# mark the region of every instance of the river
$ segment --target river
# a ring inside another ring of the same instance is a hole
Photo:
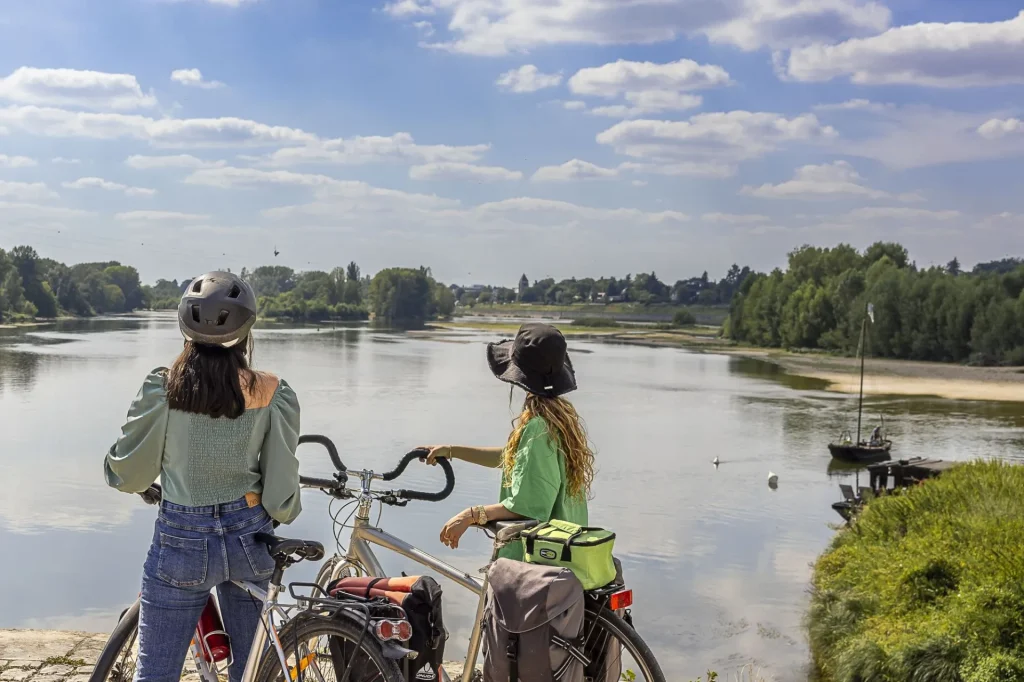
[[[762,362],[716,355],[569,340],[581,390],[571,396],[588,425],[599,467],[591,504],[592,522],[618,532],[616,549],[635,594],[636,627],[653,647],[671,679],[690,679],[710,668],[726,674],[752,662],[779,681],[807,680],[808,654],[802,626],[812,563],[832,538],[839,482],[853,483],[853,473],[830,474],[826,443],[843,428],[855,426],[856,397],[828,394],[821,383],[788,376]],[[135,497],[105,488],[100,463],[147,371],[170,362],[182,343],[173,316],[148,315],[0,332],[0,545],[3,549],[0,583],[6,586],[0,626],[106,631],[136,594],[155,512]],[[256,365],[285,377],[301,397],[303,432],[329,434],[350,467],[386,470],[409,448],[425,443],[501,444],[510,429],[509,391],[489,374],[484,357],[485,335],[469,332],[422,338],[359,327],[262,328],[257,332]],[[982,457],[1024,458],[1024,404],[872,397],[865,406],[872,423],[882,413],[901,456],[928,455],[951,459]],[[471,532],[455,552],[438,543],[438,530],[451,515],[474,503],[496,500],[498,473],[456,462],[457,488],[448,501],[384,510],[382,526],[459,567],[475,572],[487,555],[486,539]],[[469,594],[445,583],[449,658],[463,652],[472,606]],[[300,519],[284,532],[333,544],[326,497],[309,492]],[[441,488],[440,470],[416,466],[403,477],[402,488]],[[323,451],[305,445],[299,450],[304,474],[323,475],[331,470]],[[389,572],[416,568],[382,551],[380,555]],[[300,566],[290,572],[291,579],[311,579],[315,566]],[[779,475],[777,490],[767,484],[769,470]]]

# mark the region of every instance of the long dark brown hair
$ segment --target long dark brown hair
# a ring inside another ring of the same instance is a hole
[[[253,394],[257,383],[256,373],[250,368],[253,351],[252,335],[230,348],[197,344],[186,340],[184,348],[169,370],[166,379],[166,389],[170,408],[187,412],[206,415],[215,418],[224,417],[235,419],[242,415],[246,407],[245,391]]]

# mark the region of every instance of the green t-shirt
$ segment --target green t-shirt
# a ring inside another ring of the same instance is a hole
[[[542,417],[535,417],[527,423],[519,443],[509,485],[502,484],[500,502],[509,510],[521,516],[545,522],[555,518],[584,526],[588,526],[588,509],[585,495],[575,498],[568,495],[565,459],[551,435],[546,422]],[[500,557],[518,560],[523,560],[523,551],[521,543],[517,542],[502,548]]]

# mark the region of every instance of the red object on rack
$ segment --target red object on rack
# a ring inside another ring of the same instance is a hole
[[[197,628],[197,634],[204,659],[208,662],[221,662],[228,659],[231,655],[229,638],[224,628],[220,614],[213,596],[211,594],[201,615]]]

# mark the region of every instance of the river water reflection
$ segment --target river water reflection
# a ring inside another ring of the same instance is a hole
[[[581,389],[572,398],[587,421],[600,466],[591,506],[593,522],[618,532],[617,551],[635,593],[637,627],[654,648],[672,679],[689,679],[710,668],[729,673],[752,661],[779,680],[807,680],[807,648],[801,627],[811,563],[830,541],[838,483],[853,473],[830,474],[826,443],[851,421],[857,398],[826,393],[818,382],[791,377],[762,362],[682,351],[570,341]],[[154,315],[0,333],[0,543],[5,551],[0,580],[7,588],[0,626],[109,630],[119,612],[136,593],[155,512],[135,498],[104,488],[100,463],[147,371],[170,362],[181,343],[173,317]],[[257,335],[257,366],[283,375],[297,391],[303,408],[303,432],[329,434],[350,466],[388,469],[407,449],[425,442],[501,443],[510,429],[509,392],[489,375],[483,353],[487,336],[470,332],[425,339],[358,328],[323,329],[262,328]],[[883,414],[901,456],[922,454],[951,459],[986,457],[1020,458],[1024,452],[1024,405],[878,397],[867,402],[868,415]],[[487,553],[486,540],[471,533],[458,551],[449,551],[437,541],[440,525],[459,509],[497,497],[497,472],[457,465],[457,491],[442,504],[417,503],[384,512],[382,526],[465,570],[476,571]],[[304,514],[286,533],[332,542],[326,498],[307,493]],[[471,597],[445,584],[450,654],[461,653],[471,611]],[[414,466],[403,479],[403,488],[440,488],[439,471]],[[301,448],[303,472],[319,476],[331,470],[322,450]],[[414,572],[415,567],[381,553],[386,570]],[[313,566],[294,569],[292,579],[311,579]],[[780,475],[777,491],[766,485],[769,469]]]

